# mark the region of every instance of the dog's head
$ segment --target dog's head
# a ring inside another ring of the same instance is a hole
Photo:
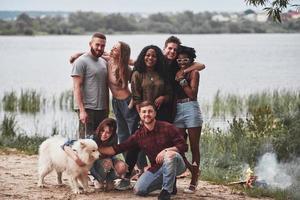
[[[74,149],[77,151],[78,156],[82,161],[88,165],[92,164],[95,160],[99,158],[99,155],[98,146],[94,140],[90,139],[79,139],[78,141],[74,143],[73,148]]]

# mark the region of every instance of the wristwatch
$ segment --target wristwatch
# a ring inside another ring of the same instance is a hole
[[[182,79],[179,83],[182,87],[188,85],[188,83],[186,79]]]

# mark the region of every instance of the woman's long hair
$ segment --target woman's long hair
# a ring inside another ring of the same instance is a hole
[[[131,51],[129,46],[127,43],[120,41],[119,40],[120,48],[120,54],[118,62],[118,66],[116,70],[116,79],[117,83],[121,85],[122,88],[126,88],[128,86],[129,74],[129,69],[128,62],[129,64],[130,55]]]
[[[113,141],[113,143],[115,143],[117,142],[116,131],[117,127],[116,120],[111,118],[106,118],[99,124],[96,130],[96,136],[98,139],[98,145],[103,144],[109,143],[109,142]],[[107,125],[112,132],[112,133],[111,137],[106,141],[101,141],[101,135],[104,130],[104,129]]]
[[[154,71],[155,71],[165,80],[166,80],[165,67],[165,61],[164,56],[160,48],[154,45],[150,45],[145,47],[144,47],[138,56],[138,57],[135,63],[134,64],[134,70],[135,70],[141,73],[146,72],[147,67],[144,59],[146,54],[149,49],[153,49],[156,53],[157,60],[154,66]]]

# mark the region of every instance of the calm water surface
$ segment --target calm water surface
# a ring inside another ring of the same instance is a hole
[[[200,86],[198,96],[199,102],[210,101],[219,89],[222,93],[247,94],[266,90],[279,89],[289,89],[298,90],[300,86],[300,34],[222,34],[218,35],[177,35],[184,45],[195,47],[197,54],[197,61],[205,63],[207,67],[201,74]],[[2,99],[4,93],[13,90],[20,91],[21,88],[37,90],[47,96],[59,93],[72,88],[72,81],[70,77],[71,66],[67,60],[73,53],[87,51],[90,36],[37,36],[33,37],[15,36],[0,36],[0,98]],[[26,132],[36,132],[43,135],[48,135],[54,126],[58,126],[60,131],[68,134],[76,132],[77,126],[77,116],[73,113],[49,110],[33,116],[18,115],[18,125]],[[162,47],[166,38],[171,35],[107,35],[107,51],[118,41],[124,41],[131,45],[132,58],[136,58],[143,47],[150,44],[154,44]],[[0,111],[0,120],[2,120],[4,113]]]

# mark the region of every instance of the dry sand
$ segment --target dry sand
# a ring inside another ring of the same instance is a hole
[[[148,200],[157,198],[159,191],[151,193],[148,197],[138,197],[133,194],[132,190],[124,191],[98,192],[76,195],[71,192],[67,182],[66,176],[63,176],[65,185],[61,187],[56,186],[56,173],[53,172],[45,178],[46,184],[46,188],[41,188],[37,187],[37,155],[30,156],[19,153],[13,150],[0,152],[0,200],[13,199],[13,200],[20,199],[24,200],[27,199],[49,199],[53,200],[55,199],[80,200],[115,199],[121,199],[125,200],[129,199],[133,200],[140,199]],[[197,199],[209,200],[222,199],[226,200],[247,199],[257,199],[246,196],[240,192],[223,185],[214,185],[204,181],[200,181],[199,184],[198,189],[195,194],[184,194],[183,189],[189,184],[189,178],[185,178],[177,180],[178,194],[171,197],[171,199],[190,199],[192,200]]]

